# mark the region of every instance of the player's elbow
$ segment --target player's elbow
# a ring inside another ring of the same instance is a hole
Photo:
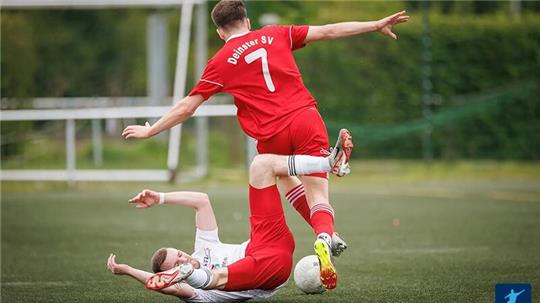
[[[321,39],[326,40],[335,39],[339,37],[339,34],[335,26],[331,25],[327,25],[326,27],[325,25],[325,29],[323,32],[323,38]]]
[[[333,24],[329,24],[327,25],[321,26],[318,34],[318,40],[329,40],[334,39],[339,37],[338,32],[336,28]]]
[[[197,203],[197,208],[200,209],[205,208],[211,206],[210,201],[210,200],[209,196],[205,193],[200,193],[200,196]]]
[[[180,117],[185,117],[187,118],[193,116],[197,108],[189,103],[190,102],[185,102],[184,100],[179,102],[175,105],[176,109],[175,111],[177,116]]]
[[[189,104],[185,104],[182,109],[182,115],[189,117],[193,116],[196,110],[196,107],[192,106]]]
[[[307,37],[306,38],[306,43],[311,42],[322,40],[332,39],[333,31],[330,25],[323,25],[319,26],[310,26]]]

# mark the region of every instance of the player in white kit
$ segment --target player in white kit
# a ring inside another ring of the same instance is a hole
[[[160,193],[146,189],[129,201],[137,204],[137,208],[146,208],[159,204],[173,204],[194,208],[196,212],[195,220],[196,230],[194,253],[190,255],[181,250],[173,248],[162,248],[156,251],[152,258],[152,268],[155,274],[134,268],[126,264],[117,264],[115,254],[110,255],[107,264],[109,270],[114,274],[127,275],[146,285],[147,288],[178,297],[186,302],[236,302],[256,298],[269,298],[287,283],[292,267],[292,258],[294,250],[294,239],[286,223],[276,182],[276,176],[297,175],[335,171],[335,165],[348,165],[348,157],[352,148],[352,138],[344,142],[340,142],[339,151],[325,158],[301,155],[291,156],[282,156],[266,154],[256,156],[250,168],[250,187],[249,192],[251,233],[249,241],[236,245],[222,243],[219,239],[217,222],[208,196],[204,193],[187,192]],[[181,271],[187,264],[190,268],[189,272]]]

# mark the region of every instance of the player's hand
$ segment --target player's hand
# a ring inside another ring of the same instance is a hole
[[[132,125],[128,126],[123,130],[122,135],[125,139],[138,138],[147,138],[151,137],[151,135],[150,131],[151,125],[147,121],[144,126],[140,125]]]
[[[108,259],[107,264],[107,268],[114,274],[118,275],[122,275],[127,274],[128,270],[129,270],[129,266],[125,264],[117,264],[115,260],[116,256],[115,255],[111,253]]]
[[[405,15],[406,11],[402,11],[397,13],[379,20],[377,22],[377,31],[394,39],[398,39],[397,38],[396,34],[392,32],[392,27],[397,24],[405,22],[407,22],[411,16]]]
[[[159,193],[151,190],[146,189],[141,192],[131,199],[130,198],[129,203],[137,203],[136,207],[139,208],[147,208],[159,203]]]

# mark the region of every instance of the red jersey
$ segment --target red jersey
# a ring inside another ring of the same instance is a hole
[[[200,80],[189,95],[201,94],[205,100],[214,94],[224,92],[231,94],[234,98],[234,102],[238,110],[237,116],[242,129],[250,136],[258,140],[264,141],[286,128],[298,113],[307,108],[316,106],[316,101],[304,85],[302,78],[293,56],[293,50],[303,47],[309,26],[292,26],[267,26],[261,29],[231,36],[220,50],[209,60]]]

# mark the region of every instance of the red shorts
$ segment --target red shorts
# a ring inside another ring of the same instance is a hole
[[[327,156],[321,153],[321,150],[329,150],[329,142],[327,130],[323,120],[319,113],[315,107],[311,107],[304,110],[294,118],[290,125],[280,132],[268,139],[263,141],[258,141],[257,148],[259,154],[268,153],[282,155],[298,155]],[[327,173],[316,173],[308,175],[328,178]]]
[[[228,291],[256,289],[274,289],[287,281],[292,270],[293,256],[295,245],[293,236],[286,223],[279,193],[277,186],[273,185],[262,189],[257,189],[250,186],[250,191],[249,195],[251,215],[251,230],[250,241],[246,249],[245,257],[228,266],[228,281],[224,289]]]

